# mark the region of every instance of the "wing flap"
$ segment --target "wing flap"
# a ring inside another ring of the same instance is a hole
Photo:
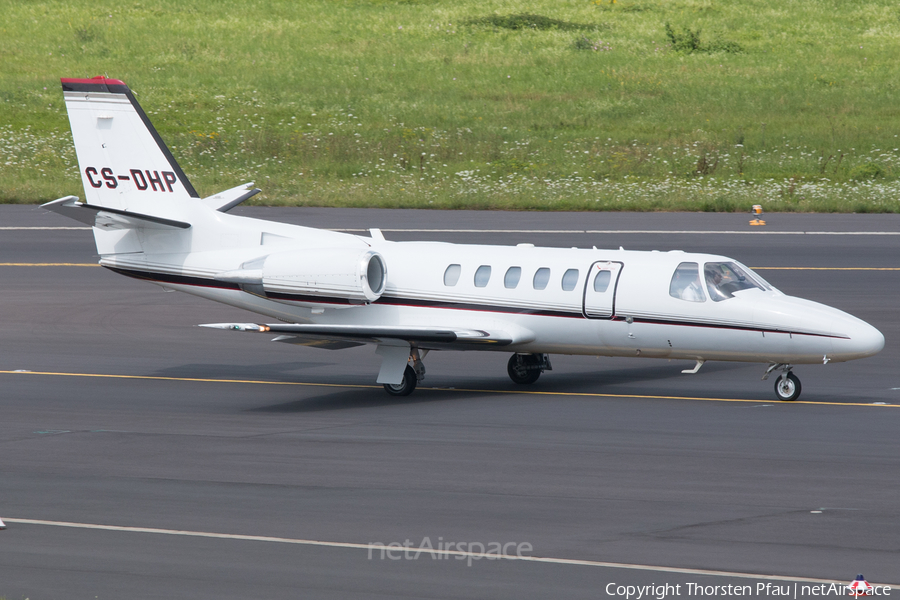
[[[368,344],[381,344],[385,340],[400,340],[426,347],[501,346],[533,340],[533,334],[529,335],[512,336],[504,332],[478,329],[452,328],[412,326],[389,326],[297,324],[215,323],[200,325],[204,327],[227,330],[283,334],[274,341],[312,345],[319,344],[305,344],[307,340],[339,343]],[[296,342],[286,339],[289,336],[297,338]]]
[[[333,350],[337,350],[366,345],[365,342],[353,341],[337,338],[331,338],[319,336],[281,335],[272,340],[272,341],[317,348]],[[373,339],[372,343],[376,343]]]

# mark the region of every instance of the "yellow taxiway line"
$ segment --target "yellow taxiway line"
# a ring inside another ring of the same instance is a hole
[[[419,387],[420,391],[466,393],[535,395],[539,396],[551,396],[595,398],[611,398],[657,400],[676,400],[794,405],[803,404],[810,405],[900,408],[900,404],[864,403],[812,401],[786,401],[732,398],[700,397],[664,395],[616,394],[588,392],[575,392],[528,390],[508,390],[486,389],[426,387]],[[381,385],[319,383],[313,382],[277,381],[242,379],[224,379],[137,375],[33,371],[29,370],[0,370],[0,374],[54,376],[112,379],[146,380],[165,381],[286,386],[323,387],[350,389],[381,389]]]

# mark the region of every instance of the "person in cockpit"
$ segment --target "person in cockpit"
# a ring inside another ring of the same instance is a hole
[[[670,285],[670,295],[677,298],[692,302],[701,302],[705,301],[699,274],[698,263],[681,263],[676,270]]]
[[[704,270],[707,286],[707,288],[711,298],[715,301],[721,301],[732,296],[724,292],[720,286],[723,280],[723,274],[715,265],[707,264]]]

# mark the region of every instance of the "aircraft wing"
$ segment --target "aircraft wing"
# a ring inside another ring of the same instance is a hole
[[[330,325],[308,324],[293,324],[216,323],[199,325],[203,327],[237,331],[283,334],[272,340],[282,342],[332,349],[338,349],[368,344],[381,344],[391,340],[400,340],[425,348],[464,349],[475,346],[482,349],[486,346],[505,346],[513,343],[526,342],[533,339],[533,334],[523,332],[516,336],[501,332],[476,329],[406,326]]]

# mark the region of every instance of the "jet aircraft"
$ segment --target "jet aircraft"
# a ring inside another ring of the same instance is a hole
[[[246,184],[201,199],[125,83],[116,78],[61,79],[85,195],[84,202],[72,195],[44,204],[44,208],[92,226],[100,264],[111,271],[247,310],[278,322],[216,323],[204,327],[275,335],[274,341],[336,350],[371,343],[382,360],[377,379],[391,395],[408,395],[425,376],[424,357],[433,350],[509,352],[508,375],[517,384],[532,384],[551,367],[550,354],[695,360],[694,373],[707,361],[741,361],[765,364],[763,379],[776,372],[775,392],[778,400],[796,400],[802,388],[792,365],[849,361],[874,355],[884,347],[884,336],[869,324],[837,309],[782,293],[740,262],[724,256],[677,251],[649,252],[618,249],[575,249],[388,241],[377,228],[364,236],[235,216],[227,212],[259,191]]]

